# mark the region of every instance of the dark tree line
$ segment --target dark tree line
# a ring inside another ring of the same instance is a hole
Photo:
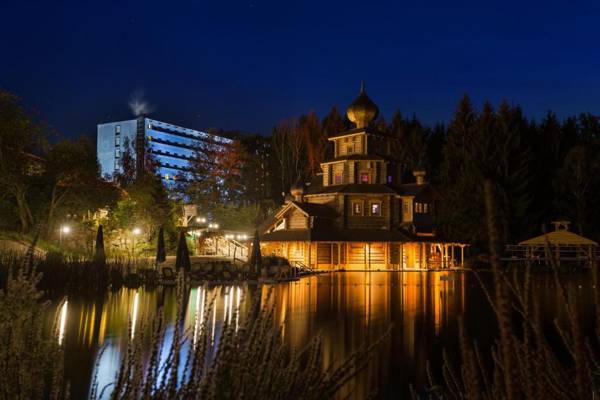
[[[320,170],[320,163],[333,154],[328,136],[353,128],[347,118],[334,106],[322,119],[313,112],[283,122],[274,127],[271,136],[226,133],[235,140],[231,145],[220,147],[207,142],[200,145],[192,163],[191,179],[179,186],[180,199],[168,194],[162,182],[153,175],[152,158],[147,159],[147,174],[137,178],[133,160],[128,164],[126,151],[122,160],[125,172],[116,178],[128,195],[118,201],[113,189],[105,187],[100,177],[93,144],[87,139],[51,141],[44,127],[38,124],[22,109],[14,95],[0,91],[0,228],[27,231],[40,224],[50,231],[71,215],[79,215],[108,205],[114,217],[114,229],[126,229],[129,225],[146,221],[149,226],[173,226],[180,202],[193,202],[200,206],[201,212],[218,217],[223,224],[233,228],[247,229],[261,221],[282,203],[291,186],[298,181],[310,181]],[[412,170],[425,169],[438,194],[436,211],[439,231],[447,238],[470,243],[477,248],[484,248],[487,241],[484,220],[483,181],[487,179],[493,183],[501,238],[504,243],[515,242],[539,233],[543,225],[557,219],[571,220],[574,231],[600,239],[600,212],[595,205],[600,203],[600,121],[598,116],[586,113],[560,120],[552,111],[539,121],[528,119],[519,106],[503,102],[496,106],[487,102],[476,108],[465,95],[447,125],[426,126],[415,115],[406,116],[396,111],[388,122],[382,116],[373,123],[376,128],[397,138],[393,151],[403,168],[403,181],[412,182]],[[43,169],[35,171],[35,154],[44,158]]]
[[[519,106],[503,102],[496,107],[487,101],[478,110],[466,95],[461,101],[448,125],[425,126],[416,116],[405,116],[396,111],[388,124],[381,116],[374,124],[376,128],[398,138],[393,151],[402,165],[404,182],[412,182],[412,170],[425,169],[438,194],[436,211],[440,233],[448,238],[470,243],[477,248],[485,248],[487,242],[484,218],[483,180],[490,179],[494,185],[502,241],[508,244],[541,233],[543,226],[556,219],[570,220],[574,231],[600,239],[600,213],[594,205],[600,203],[600,121],[598,116],[586,113],[560,120],[552,111],[539,121],[528,119]],[[260,165],[246,166],[243,173],[257,176],[269,189],[255,195],[254,200],[273,205],[280,204],[291,186],[298,180],[309,181],[319,170],[319,163],[332,154],[327,136],[352,128],[350,122],[334,107],[321,120],[314,112],[283,122],[275,127],[270,138],[261,138],[265,161]]]

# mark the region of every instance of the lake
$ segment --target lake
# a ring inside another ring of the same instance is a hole
[[[408,398],[408,385],[412,383],[419,392],[425,389],[427,361],[435,372],[440,369],[443,350],[452,361],[458,358],[459,315],[463,317],[467,331],[485,353],[496,337],[496,326],[492,311],[478,281],[472,272],[339,272],[307,277],[295,282],[260,287],[247,285],[210,287],[192,286],[188,296],[185,323],[193,337],[196,326],[196,315],[214,295],[216,299],[212,334],[218,336],[224,319],[243,318],[249,302],[243,301],[258,292],[267,302],[269,287],[273,288],[271,299],[275,303],[277,318],[282,327],[284,339],[289,345],[299,348],[316,335],[322,336],[326,364],[338,362],[351,354],[361,344],[375,342],[392,325],[391,335],[380,344],[367,368],[345,386],[342,394],[360,400],[376,390],[378,398]],[[158,287],[134,289],[124,288],[98,299],[70,298],[63,311],[64,322],[59,339],[66,346],[65,372],[71,388],[72,399],[87,398],[93,376],[97,376],[100,389],[113,380],[129,335],[135,335],[145,320],[152,319],[162,305],[166,320],[173,324],[177,303],[175,289]],[[552,275],[541,273],[534,276],[533,292],[540,302],[543,320],[550,331],[553,317],[564,318],[562,302],[557,294]],[[579,274],[563,276],[567,286],[571,288],[584,313],[591,312],[592,294],[589,275]],[[489,273],[482,273],[482,281],[490,282]],[[128,328],[130,318],[134,323],[131,333]]]

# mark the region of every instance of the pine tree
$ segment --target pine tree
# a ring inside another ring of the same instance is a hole
[[[491,146],[489,151],[493,156],[490,160],[491,178],[496,184],[496,191],[499,197],[496,203],[499,207],[498,215],[504,237],[504,243],[525,239],[532,233],[530,229],[532,222],[530,213],[533,196],[533,190],[530,170],[531,162],[531,152],[528,144],[529,126],[522,114],[520,107],[511,106],[504,102],[499,107],[493,131],[493,136],[489,142]]]
[[[484,227],[483,182],[480,168],[475,164],[472,153],[477,145],[481,145],[481,141],[476,139],[477,133],[482,131],[476,114],[468,97],[464,96],[461,100],[450,124],[447,141],[444,151],[444,158],[440,173],[440,198],[438,212],[438,217],[443,234],[448,238],[465,242],[481,247],[485,242],[486,235]]]

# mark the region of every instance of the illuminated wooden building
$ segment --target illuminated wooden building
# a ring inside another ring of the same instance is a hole
[[[435,192],[427,182],[424,171],[414,171],[415,182],[402,183],[401,167],[393,153],[396,138],[376,130],[372,125],[378,114],[378,108],[369,98],[362,87],[359,95],[347,110],[348,118],[357,126],[353,129],[333,135],[328,138],[333,146],[333,157],[320,164],[322,171],[309,185],[298,184],[291,188],[291,198],[262,226],[260,237],[263,255],[279,255],[293,262],[320,269],[413,269],[446,268],[462,264],[464,245],[441,241],[435,234],[433,214]]]

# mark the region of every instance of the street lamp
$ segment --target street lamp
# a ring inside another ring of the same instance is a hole
[[[64,225],[59,228],[59,245],[63,244],[62,243],[62,236],[70,233],[71,229],[69,226],[65,225]]]
[[[132,253],[134,257],[135,255],[135,244],[136,246],[135,240],[136,236],[140,235],[141,233],[141,229],[137,227],[134,227],[132,231],[133,236],[132,241]]]

